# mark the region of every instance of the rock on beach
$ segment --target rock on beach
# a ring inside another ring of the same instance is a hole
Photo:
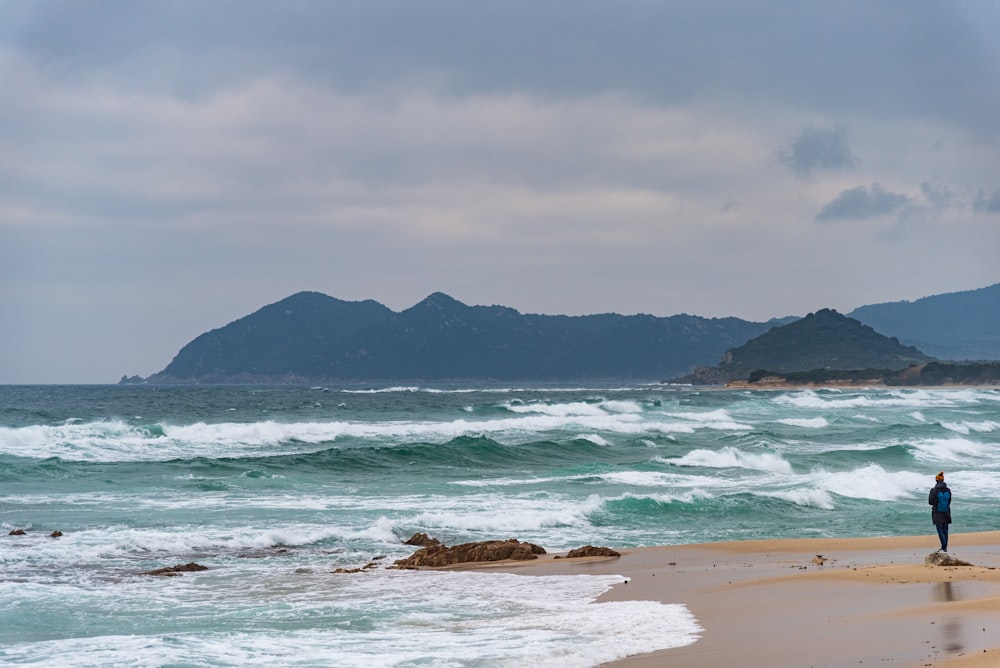
[[[403,569],[415,569],[425,567],[439,567],[465,563],[492,562],[506,560],[526,560],[537,559],[539,555],[546,554],[545,549],[540,546],[512,538],[504,541],[497,540],[466,543],[450,547],[443,544],[431,544],[418,550],[409,557],[394,561],[394,568]]]

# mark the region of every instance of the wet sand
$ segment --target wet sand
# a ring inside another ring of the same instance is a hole
[[[623,582],[602,596],[601,601],[646,599],[687,605],[705,631],[692,645],[631,657],[605,665],[616,668],[733,666],[787,668],[875,665],[879,666],[973,668],[1000,666],[1000,533],[996,532],[953,534],[950,554],[975,566],[926,566],[923,559],[937,547],[936,536],[873,538],[774,540],[657,547],[622,550],[622,557],[609,559],[555,559],[551,554],[536,561],[488,566],[531,575],[594,573],[623,575]]]

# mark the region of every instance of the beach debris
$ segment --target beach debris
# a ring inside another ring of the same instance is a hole
[[[829,559],[820,554],[816,554],[814,558],[809,562],[818,565],[824,565]]]
[[[582,547],[571,550],[565,555],[565,558],[597,557],[621,557],[620,553],[608,547],[599,547],[587,545]],[[558,555],[554,558],[564,558]]]
[[[392,568],[403,569],[415,569],[423,567],[438,567],[466,563],[478,563],[508,560],[526,560],[535,559],[542,554],[546,554],[545,548],[511,538],[505,541],[493,540],[467,543],[449,547],[443,544],[429,545],[418,550],[407,558],[396,560]]]
[[[442,545],[441,541],[435,538],[430,537],[425,533],[416,533],[410,538],[402,543],[402,544],[425,547],[437,545]]]
[[[161,568],[141,573],[143,575],[159,576],[168,577],[179,576],[184,572],[194,572],[208,570],[208,568],[193,562],[185,564],[181,564],[170,567]]]
[[[58,530],[55,530],[48,536],[52,538],[57,538],[63,536],[62,532]]]
[[[938,551],[930,554],[925,558],[925,564],[936,566],[973,566],[974,564],[958,559],[946,553]]]
[[[14,529],[9,532],[8,535],[11,536],[21,536],[26,535],[26,533],[24,529],[18,528],[19,529]]]

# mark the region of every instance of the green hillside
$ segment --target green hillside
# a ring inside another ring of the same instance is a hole
[[[898,370],[914,364],[934,359],[913,347],[904,346],[896,339],[885,336],[855,319],[846,317],[831,309],[822,309],[790,324],[775,328],[728,352],[721,365],[730,369],[750,371],[761,369],[779,372],[802,371],[814,369],[830,369],[839,370],[872,368]]]
[[[915,348],[902,345],[897,339],[884,336],[856,320],[846,317],[831,309],[823,309],[794,322],[774,328],[725,353],[721,363],[714,367],[702,368],[676,381],[699,384],[720,384],[759,376],[761,371],[780,375],[817,370],[828,372],[870,369],[898,371],[933,359]]]
[[[980,289],[937,295],[911,301],[903,301],[869,305],[855,309],[849,315],[888,336],[898,337],[904,344],[911,345],[940,359],[955,360],[1000,360],[1000,283]]]

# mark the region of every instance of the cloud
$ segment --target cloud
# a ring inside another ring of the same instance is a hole
[[[891,193],[877,183],[873,183],[870,187],[860,186],[843,191],[830,202],[823,206],[816,216],[816,220],[825,221],[843,219],[861,219],[890,214],[907,204],[911,200],[906,195]]]
[[[804,127],[790,149],[779,152],[780,159],[800,174],[806,175],[815,170],[827,170],[849,168],[854,166],[857,162],[849,147],[846,129],[842,127],[829,129],[809,127]]]
[[[0,324],[0,381],[116,380],[122,373],[155,372],[191,337],[301,289],[319,290],[347,300],[374,298],[400,310],[439,289],[469,303],[503,303],[525,311],[576,314],[611,311],[767,317],[920,296],[996,282],[1000,226],[994,224],[1000,197],[982,175],[995,172],[1000,94],[1000,48],[985,4],[907,0],[804,3],[794,0],[705,3],[697,0],[569,3],[550,0],[492,3],[347,0],[232,0],[137,3],[131,0],[0,0],[0,79],[10,91],[0,112]],[[894,226],[802,225],[802,220],[838,220],[888,214],[897,220]],[[789,260],[762,270],[759,253],[776,251]],[[859,253],[859,271],[844,278],[841,257]],[[898,269],[933,257],[920,277]],[[809,252],[820,244],[830,250],[823,258]]]
[[[990,213],[1000,213],[1000,189],[994,190],[992,196],[986,198],[984,191],[980,189],[974,202],[973,206],[975,210]]]
[[[502,3],[472,3],[450,0],[427,3],[357,0],[276,3],[259,0],[135,4],[127,0],[81,3],[70,0],[36,0],[30,3],[6,2],[0,37],[45,62],[47,69],[68,80],[111,78],[137,88],[191,95],[244,83],[258,74],[290,73],[344,91],[372,90],[405,82],[435,86],[450,94],[503,94],[513,91],[534,95],[572,97],[627,91],[659,104],[687,102],[726,91],[744,98],[800,108],[894,119],[920,117],[938,119],[964,127],[992,127],[1000,107],[997,87],[984,84],[1000,77],[989,10],[969,3],[942,3],[924,0],[872,4],[861,0],[821,3],[774,0],[763,3],[676,1],[620,3],[510,0]]]
[[[956,194],[949,187],[924,182],[920,184],[921,193],[934,211],[942,211],[952,206],[956,199]]]

